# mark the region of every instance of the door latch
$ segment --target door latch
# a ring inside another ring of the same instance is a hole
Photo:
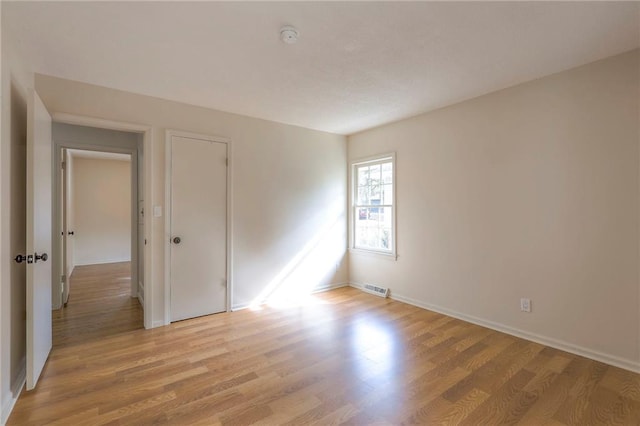
[[[27,255],[27,256],[19,254],[14,259],[16,263],[21,263],[26,261],[27,264],[37,263],[38,260],[47,261],[49,256],[45,253],[41,254],[43,255],[37,255],[39,254],[35,253],[35,258],[34,255]]]

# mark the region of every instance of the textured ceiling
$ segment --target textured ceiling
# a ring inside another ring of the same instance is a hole
[[[40,73],[335,133],[349,134],[420,113],[636,48],[640,45],[640,2],[469,2],[436,3],[424,2],[189,2],[43,2],[2,2],[2,33],[16,42],[27,66]],[[287,23],[296,26],[301,34],[297,45],[287,45],[279,41],[279,28]]]

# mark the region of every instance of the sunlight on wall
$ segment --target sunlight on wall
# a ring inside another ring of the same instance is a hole
[[[332,220],[327,222],[288,263],[250,304],[251,309],[260,309],[260,305],[265,304],[274,307],[281,308],[310,305],[323,303],[311,295],[314,291],[329,283],[342,259],[345,253],[344,232],[343,233],[344,215],[343,213],[336,215],[331,215]]]

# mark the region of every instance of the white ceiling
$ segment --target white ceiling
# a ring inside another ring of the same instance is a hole
[[[16,40],[27,64],[36,72],[290,124],[342,134],[350,134],[640,47],[640,2],[450,2],[138,2],[43,2],[2,2],[2,30]],[[295,25],[301,34],[297,45],[287,45],[279,41],[279,29],[286,24]]]

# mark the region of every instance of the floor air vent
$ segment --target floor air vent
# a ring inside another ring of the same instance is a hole
[[[364,284],[364,290],[369,293],[373,294],[386,298],[388,295],[389,289],[380,287],[370,284]]]

